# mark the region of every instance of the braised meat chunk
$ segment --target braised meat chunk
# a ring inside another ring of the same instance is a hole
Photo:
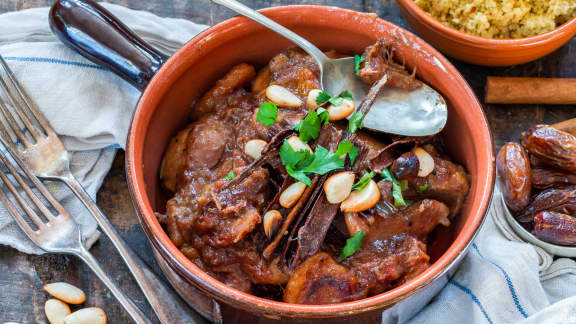
[[[439,225],[448,226],[461,209],[469,189],[468,177],[464,168],[442,153],[440,137],[407,137],[370,133],[362,128],[362,121],[384,88],[416,89],[424,84],[395,60],[394,50],[388,42],[380,41],[366,49],[359,76],[371,87],[359,106],[349,91],[331,95],[320,89],[319,69],[312,58],[300,49],[290,48],[272,58],[260,71],[247,64],[236,65],[199,99],[192,109],[190,124],[172,139],[165,153],[160,174],[162,186],[170,196],[164,214],[156,214],[173,242],[185,256],[210,275],[233,288],[249,293],[290,303],[320,305],[358,300],[393,289],[425,271],[432,261],[427,253],[430,235]]]

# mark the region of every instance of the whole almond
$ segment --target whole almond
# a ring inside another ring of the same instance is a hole
[[[266,95],[268,99],[278,106],[283,107],[287,107],[294,108],[302,106],[302,101],[294,94],[286,88],[278,85],[270,85],[266,90]]]
[[[69,306],[65,303],[59,300],[55,299],[48,299],[45,304],[44,308],[46,316],[50,324],[64,324],[67,316],[71,314]]]
[[[375,206],[378,202],[380,200],[381,194],[377,185],[374,180],[370,180],[370,181],[363,189],[358,191],[354,191],[349,195],[347,199],[342,202],[340,206],[341,210],[346,213],[349,212],[361,212],[369,209]]]
[[[317,99],[322,90],[318,89],[313,89],[308,93],[307,100],[307,108],[310,110],[314,110],[318,108],[319,106],[317,103]]]
[[[330,121],[334,121],[341,120],[346,118],[354,112],[355,108],[355,103],[351,100],[347,99],[343,99],[342,103],[339,106],[331,105],[327,108],[327,110],[329,114]]]
[[[297,152],[302,150],[306,150],[312,153],[314,153],[313,152],[309,145],[303,142],[298,136],[294,135],[295,136],[292,136],[286,140],[292,149]]]
[[[245,145],[244,149],[246,154],[255,159],[256,159],[260,158],[261,154],[267,143],[266,141],[258,139],[255,139],[248,141]]]
[[[65,324],[107,324],[107,317],[105,313],[101,308],[94,307],[87,308],[81,309],[69,315],[65,319]]]
[[[287,208],[291,208],[300,198],[304,192],[307,186],[301,182],[296,182],[286,188],[281,194],[279,198],[279,202],[282,207]]]
[[[80,289],[70,284],[62,282],[56,282],[48,284],[43,287],[45,291],[54,297],[69,304],[82,304],[86,299],[85,293]]]
[[[432,173],[435,167],[435,163],[434,159],[427,151],[420,147],[415,147],[412,151],[417,157],[419,161],[419,167],[418,176],[421,177],[425,177]]]
[[[340,203],[346,199],[351,193],[355,178],[355,173],[346,171],[334,174],[327,179],[324,184],[324,190],[328,201],[333,204]]]

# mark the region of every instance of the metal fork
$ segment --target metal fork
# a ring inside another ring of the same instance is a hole
[[[55,253],[76,255],[86,263],[96,274],[125,308],[128,313],[136,323],[152,323],[108,275],[104,271],[98,262],[84,246],[79,226],[71,216],[36,177],[31,173],[23,162],[10,147],[6,147],[8,154],[16,163],[19,167],[20,173],[14,164],[4,154],[0,153],[0,159],[8,171],[7,173],[0,171],[0,178],[6,189],[14,198],[10,199],[4,190],[0,189],[0,198],[25,234],[38,246],[48,252]],[[10,174],[14,180],[9,179]],[[32,182],[32,187],[27,184]],[[56,210],[55,214],[51,209]],[[33,188],[37,189],[34,193]]]
[[[71,173],[68,153],[60,139],[43,115],[38,111],[17,80],[4,59],[0,56],[0,72],[6,76],[0,78],[0,86],[7,95],[8,106],[0,97],[0,115],[4,117],[5,124],[0,121],[0,132],[7,145],[13,149],[38,178],[63,181],[83,203],[96,219],[101,229],[110,239],[129,268],[161,323],[165,324],[182,323],[195,323],[204,322],[182,300],[173,289],[169,288],[132,250],[124,241],[107,218],[101,211],[79,182]]]

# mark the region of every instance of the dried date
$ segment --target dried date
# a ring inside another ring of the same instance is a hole
[[[532,169],[532,184],[533,188],[540,189],[546,189],[556,187],[556,188],[568,185],[576,185],[576,174],[562,170],[554,168],[539,167]]]
[[[537,125],[522,133],[521,138],[521,144],[534,156],[547,165],[557,167],[564,170],[571,171],[576,171],[576,137],[568,133],[556,129],[547,125]]]
[[[531,184],[531,169],[529,159],[525,150],[517,143],[506,143],[500,150],[498,154],[496,163],[502,192],[506,203],[513,213],[517,213],[527,206],[530,202]]]
[[[412,152],[408,152],[403,154],[393,162],[391,170],[395,177],[400,180],[410,180],[415,179],[418,175],[420,165],[418,157]]]
[[[533,221],[535,215],[541,212],[546,211],[556,212],[571,215],[576,214],[576,186],[570,186],[560,189],[553,188],[544,191],[537,195],[529,206],[517,216],[517,220],[524,223]]]
[[[535,236],[542,240],[555,244],[571,246],[576,245],[576,218],[565,214],[555,212],[545,211],[535,215],[534,220],[534,232]]]

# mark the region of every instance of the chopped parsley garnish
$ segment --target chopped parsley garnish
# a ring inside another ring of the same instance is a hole
[[[299,131],[299,137],[303,142],[307,142],[312,139],[314,140],[318,138],[322,126],[329,122],[329,114],[324,108],[320,108],[315,111],[310,111],[305,118],[298,123],[294,128],[295,130]]]
[[[338,106],[342,105],[344,99],[353,100],[352,94],[348,91],[345,91],[338,95],[332,95],[328,92],[322,91],[317,97],[316,101],[317,105],[321,106],[328,102],[334,106]]]
[[[339,142],[338,150],[335,155],[341,156],[346,153],[338,154],[341,151],[345,151],[347,152],[349,157],[350,157],[351,164],[353,165],[357,156],[358,156],[359,150],[352,142],[348,141],[344,141],[340,143]]]
[[[429,187],[429,185],[427,184],[423,184],[425,185],[422,185],[417,188],[417,192],[420,193],[420,194],[425,192]]]
[[[402,189],[400,184],[399,183],[388,169],[385,169],[381,174],[384,180],[386,180],[392,182],[392,193],[394,200],[394,204],[396,207],[407,206],[407,204],[402,195]]]
[[[257,113],[256,120],[260,123],[266,126],[271,126],[275,123],[278,116],[278,108],[274,103],[268,102],[264,102],[259,108]]]
[[[366,116],[359,111],[355,111],[349,119],[349,125],[348,132],[351,134],[355,133],[357,130],[362,128],[363,126],[363,121],[365,117]]]
[[[366,61],[364,60],[366,59],[364,55],[360,56],[361,55],[355,55],[355,72],[357,76],[360,76],[361,64]]]
[[[224,179],[225,180],[231,180],[235,178],[236,176],[236,175],[232,169]]]
[[[347,238],[346,244],[342,249],[340,255],[340,257],[342,260],[347,258],[351,256],[357,252],[360,251],[365,238],[365,233],[362,231],[358,231],[354,236],[348,239]]]
[[[286,168],[288,174],[297,180],[304,183],[309,186],[311,185],[311,179],[306,175],[313,174],[323,175],[334,170],[343,168],[345,163],[345,158],[339,158],[343,155],[349,154],[354,150],[354,145],[343,142],[339,144],[337,151],[334,153],[318,145],[314,154],[307,150],[295,151],[286,141],[281,147],[279,152],[282,163]]]
[[[359,191],[365,188],[366,186],[370,181],[376,174],[375,172],[368,172],[370,173],[365,173],[359,181],[353,185],[352,190]]]
[[[401,190],[404,191],[406,191],[408,188],[408,180],[400,180],[399,182]]]

